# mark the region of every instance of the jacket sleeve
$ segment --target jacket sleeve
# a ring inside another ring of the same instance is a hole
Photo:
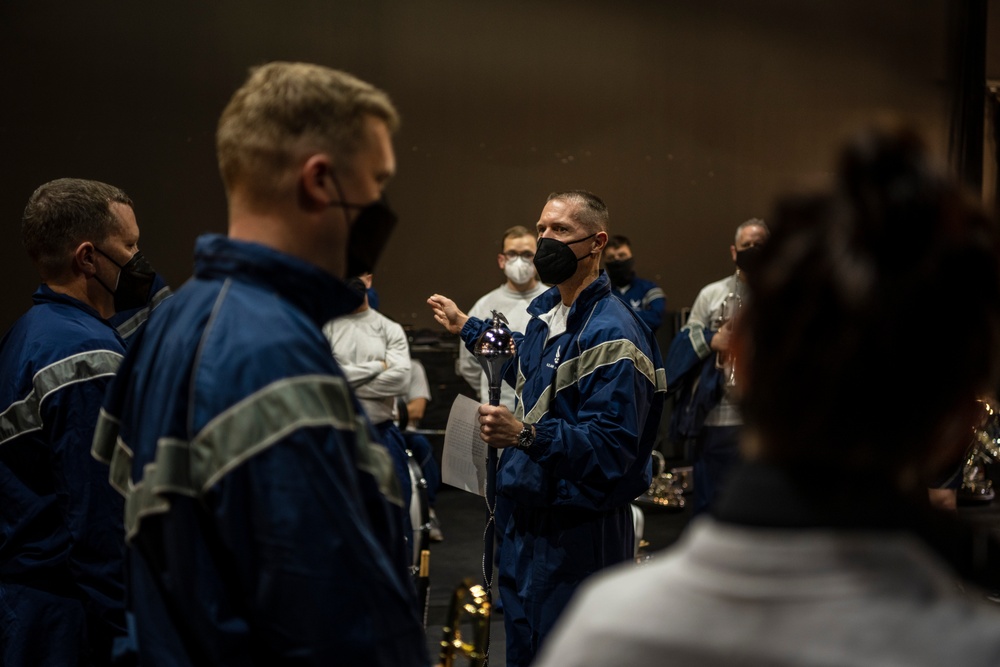
[[[403,565],[401,507],[384,501],[374,477],[363,471],[381,454],[381,466],[392,466],[388,453],[358,434],[327,427],[297,429],[223,479],[207,499],[214,510],[216,524],[227,553],[232,556],[240,586],[253,608],[260,644],[273,648],[276,658],[311,664],[389,664],[410,666],[427,665],[425,642],[412,588]]]
[[[672,340],[666,356],[665,365],[668,386],[672,390],[680,386],[680,381],[693,370],[701,366],[701,361],[713,354],[710,345],[714,333],[710,329],[711,306],[708,295],[703,289],[696,299],[687,322],[681,330]]]
[[[584,376],[578,379],[579,405],[575,420],[547,419],[543,416],[535,425],[536,441],[526,452],[529,457],[557,478],[571,482],[594,509],[603,510],[633,498],[645,489],[631,487],[642,482],[642,471],[648,463],[653,443],[643,441],[647,418],[659,419],[665,386],[658,386],[654,360],[628,340],[622,339],[609,344],[606,349],[615,348],[616,359],[610,363],[605,360]]]
[[[459,345],[459,355],[456,365],[457,371],[473,389],[480,400],[486,400],[487,397],[480,396],[483,378],[483,370],[478,361],[472,354],[466,345]],[[483,299],[479,299],[468,312],[469,318],[475,318],[482,321],[488,313],[484,313]]]
[[[662,289],[654,285],[644,294],[642,301],[641,308],[637,313],[641,320],[654,332],[661,326],[666,308],[666,298]]]
[[[110,374],[65,385],[44,399],[41,409],[43,422],[51,448],[53,478],[59,507],[70,536],[69,566],[90,618],[100,620],[91,626],[95,647],[110,642],[113,636],[125,634],[123,560],[124,556],[123,499],[109,484],[107,467],[94,459],[90,454],[96,423]]]

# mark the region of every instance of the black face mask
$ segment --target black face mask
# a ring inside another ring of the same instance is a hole
[[[141,252],[137,251],[125,265],[120,265],[106,253],[95,246],[95,250],[104,255],[107,259],[120,268],[117,284],[113,290],[109,288],[95,275],[98,281],[114,298],[114,306],[116,313],[146,306],[149,302],[156,273]]]
[[[622,260],[606,261],[605,267],[612,285],[617,288],[624,287],[630,284],[634,275],[634,257]]]
[[[344,201],[343,192],[335,175],[333,180],[341,201],[331,204],[342,208],[346,211],[350,209],[360,210],[350,228],[346,253],[347,257],[346,276],[356,276],[374,272],[375,265],[399,219],[389,206],[384,196],[377,200],[366,205],[355,204]]]
[[[550,285],[558,285],[572,277],[576,270],[578,263],[587,256],[577,258],[569,246],[589,239],[597,235],[595,234],[566,243],[550,238],[543,238],[538,241],[536,253],[533,261],[541,281]]]
[[[383,197],[376,201],[362,208],[349,233],[347,252],[347,275],[355,275],[373,273],[378,259],[387,243],[392,231],[399,220]]]
[[[367,293],[367,287],[362,279],[355,277],[347,281],[346,285],[362,302]]]
[[[735,263],[738,269],[745,273],[753,273],[759,266],[760,255],[762,248],[761,246],[752,246],[741,250],[737,250]]]

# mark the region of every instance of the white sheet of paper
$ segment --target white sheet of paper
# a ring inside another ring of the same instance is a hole
[[[479,437],[480,429],[478,414],[479,402],[460,394],[455,398],[449,416],[444,439],[441,472],[443,482],[455,487],[485,497],[487,461],[487,444]]]

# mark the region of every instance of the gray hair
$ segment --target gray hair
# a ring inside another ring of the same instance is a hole
[[[770,237],[770,231],[763,219],[756,218],[752,218],[743,222],[737,227],[734,238],[734,244],[738,243],[740,234],[745,228],[756,226],[762,228],[765,233],[765,237]]]

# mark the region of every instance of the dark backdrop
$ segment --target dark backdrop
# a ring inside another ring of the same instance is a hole
[[[67,2],[6,0],[0,4],[0,141],[2,241],[0,327],[4,329],[28,306],[37,278],[19,243],[20,216],[35,186],[61,176],[101,179],[124,188],[136,202],[144,252],[175,287],[190,275],[192,242],[199,233],[225,230],[225,201],[214,158],[214,126],[222,106],[253,64],[274,59],[308,60],[347,70],[390,91],[404,118],[396,143],[399,173],[387,192],[402,220],[375,278],[384,312],[408,325],[432,326],[423,299],[438,290],[466,307],[502,280],[494,261],[500,232],[511,224],[533,225],[549,190],[583,187],[606,198],[614,231],[633,237],[639,272],[663,285],[673,310],[690,304],[700,286],[729,272],[728,247],[736,224],[751,216],[766,217],[776,193],[803,179],[823,177],[840,137],[879,112],[900,112],[921,125],[941,155],[946,152],[949,105],[947,50],[948,0],[756,0],[588,1],[364,0]]]

